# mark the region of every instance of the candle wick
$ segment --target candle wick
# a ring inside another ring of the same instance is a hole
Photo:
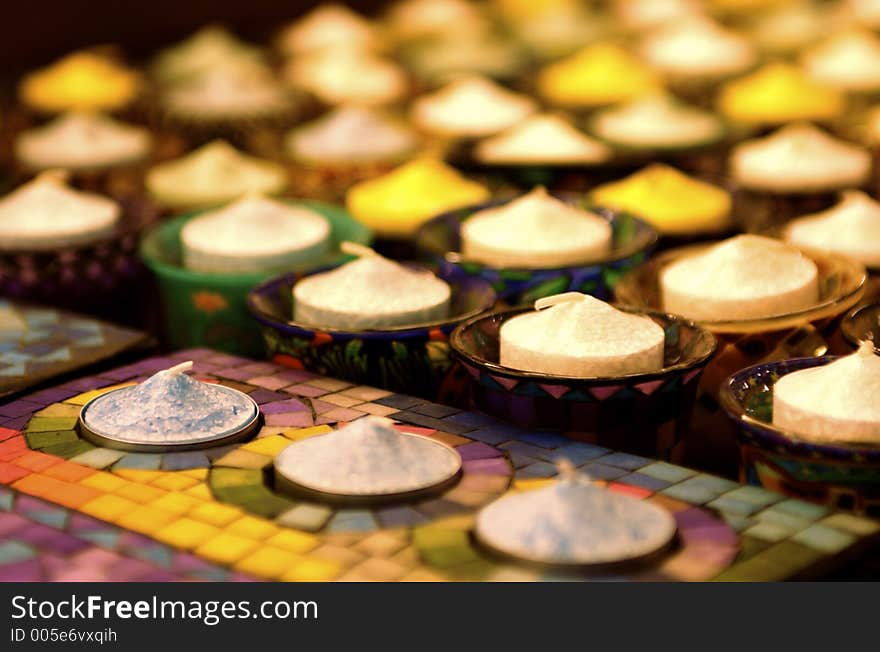
[[[574,481],[577,474],[577,470],[573,463],[568,458],[561,458],[556,461],[557,472],[562,479],[566,481]]]
[[[68,170],[62,169],[49,169],[37,174],[34,180],[40,182],[48,182],[60,184],[65,184],[68,180],[70,175]]]
[[[874,342],[870,339],[862,340],[859,346],[858,353],[861,356],[869,357],[875,355],[875,347]]]
[[[171,367],[165,371],[172,375],[177,375],[189,370],[193,368],[193,361],[186,361]]]
[[[561,303],[578,301],[583,300],[584,294],[577,292],[568,292],[541,298],[535,301],[534,308],[539,311],[544,309]]]
[[[361,244],[349,241],[344,241],[340,243],[340,250],[344,253],[360,257],[381,257],[376,251],[371,248]]]

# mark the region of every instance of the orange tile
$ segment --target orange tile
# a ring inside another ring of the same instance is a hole
[[[60,464],[63,460],[60,458],[37,451],[30,451],[17,458],[14,462],[16,465],[34,472],[42,472],[54,465]]]
[[[20,431],[15,430],[3,427],[0,427],[0,441],[4,441],[9,439],[17,435],[20,435]]]
[[[102,492],[83,486],[74,484],[39,474],[32,474],[15,482],[12,486],[20,491],[41,497],[53,502],[69,507],[76,507],[101,495]]]
[[[49,490],[51,483],[47,483],[46,480],[53,482],[58,482],[53,479],[48,479],[35,473],[24,477],[13,483],[12,487],[24,493],[42,497],[46,496]]]
[[[53,466],[45,471],[45,475],[69,482],[78,482],[83,479],[92,475],[97,471],[93,468],[66,461]]]
[[[20,457],[23,452],[27,450],[27,445],[24,437],[20,435],[8,439],[0,443],[0,461],[10,461],[15,458]]]
[[[58,495],[51,495],[47,497],[53,501],[68,507],[75,508],[102,495],[104,493],[86,486],[63,482],[63,487]]]
[[[30,472],[25,469],[6,462],[0,462],[0,484],[9,484],[16,481],[29,474]]]

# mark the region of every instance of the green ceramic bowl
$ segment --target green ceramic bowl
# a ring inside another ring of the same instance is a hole
[[[174,348],[205,346],[239,354],[263,356],[264,352],[259,327],[246,308],[246,296],[251,289],[279,272],[223,274],[197,272],[183,267],[179,232],[187,222],[200,213],[194,212],[166,221],[146,233],[140,244],[140,253],[146,264],[156,276],[161,301],[163,326],[167,343]],[[331,226],[331,252],[288,271],[301,272],[340,264],[351,258],[338,252],[338,244],[346,240],[369,245],[373,239],[371,231],[353,218],[343,209],[330,204],[314,201],[291,201],[290,203],[315,210],[327,218]]]

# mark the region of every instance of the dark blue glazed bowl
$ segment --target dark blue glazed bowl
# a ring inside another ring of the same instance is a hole
[[[837,356],[798,358],[752,366],[732,375],[721,388],[720,399],[726,413],[736,426],[741,455],[741,479],[771,490],[835,507],[880,517],[880,447],[846,445],[818,444],[798,439],[797,435],[772,425],[772,394],[775,381],[789,373],[831,363]]]
[[[454,354],[468,373],[470,393],[474,406],[483,412],[518,425],[553,429],[569,436],[633,454],[672,459],[684,434],[701,372],[716,351],[716,339],[710,332],[682,318],[657,312],[643,312],[664,328],[666,336],[663,368],[658,372],[611,377],[579,377],[550,375],[519,370],[499,364],[499,331],[504,322],[533,308],[515,308],[473,318],[462,323],[452,334],[450,342]]]
[[[608,300],[613,287],[619,277],[645,260],[657,241],[659,235],[651,226],[630,214],[591,205],[583,197],[560,193],[559,198],[598,214],[610,223],[613,231],[612,250],[605,259],[596,262],[555,268],[497,268],[463,258],[460,253],[461,245],[460,231],[462,223],[481,210],[503,205],[513,198],[499,200],[444,213],[422,225],[416,235],[416,246],[420,254],[436,262],[445,273],[460,273],[485,280],[492,285],[500,299],[511,305],[530,304],[539,298],[569,291],[577,291]]]
[[[433,400],[456,395],[455,378],[448,342],[449,335],[460,322],[490,309],[494,304],[496,296],[490,285],[482,279],[438,274],[451,285],[451,302],[450,317],[444,320],[378,330],[352,330],[322,329],[291,321],[293,310],[292,286],[306,274],[289,274],[266,281],[249,293],[247,300],[248,308],[259,324],[269,357],[279,363],[352,382],[419,396]]]

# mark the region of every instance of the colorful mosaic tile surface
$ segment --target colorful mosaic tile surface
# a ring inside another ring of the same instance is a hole
[[[152,358],[21,398],[0,408],[0,485],[0,536],[0,579],[96,579],[119,580],[179,579],[358,580],[558,580],[581,579],[769,580],[815,576],[873,547],[880,535],[879,523],[680,467],[541,432],[502,424],[485,416],[279,366],[201,349]],[[641,565],[594,573],[546,570],[497,559],[474,543],[471,531],[477,509],[507,491],[528,490],[549,481],[556,472],[555,461],[563,456],[588,473],[597,484],[663,505],[673,513],[679,526],[678,544],[663,557]],[[400,429],[436,438],[456,448],[464,460],[462,481],[441,495],[384,507],[336,507],[292,498],[273,489],[272,460],[284,447],[369,413],[398,420]],[[195,360],[195,375],[246,391],[261,407],[265,422],[257,437],[246,443],[199,451],[159,453],[129,453],[97,447],[81,439],[75,429],[78,411],[91,397],[187,359]]]
[[[26,390],[50,379],[112,357],[128,349],[145,344],[147,335],[87,317],[49,308],[36,308],[0,300],[0,397]]]

